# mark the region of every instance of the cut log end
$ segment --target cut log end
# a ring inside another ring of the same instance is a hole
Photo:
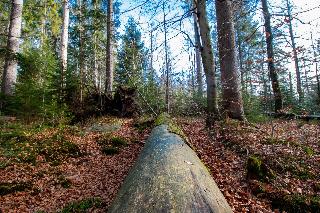
[[[169,132],[167,125],[162,125],[155,128],[151,134],[139,158],[127,177],[109,211],[110,212],[179,212],[233,212],[210,175],[208,171],[192,149],[189,148],[180,137]]]

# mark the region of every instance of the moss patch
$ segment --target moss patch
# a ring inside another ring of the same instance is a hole
[[[102,153],[106,154],[107,155],[111,155],[118,154],[120,152],[118,147],[107,146],[102,148]]]
[[[272,200],[272,204],[273,208],[277,208],[281,211],[285,211],[290,213],[315,212],[319,212],[320,206],[320,197],[318,196],[309,196],[297,194],[293,194],[291,195],[279,196],[274,196]]]
[[[22,191],[24,191],[31,188],[33,186],[29,183],[25,182],[16,183],[18,182],[14,182],[12,183],[0,183],[0,196],[6,195],[12,193]]]
[[[88,198],[80,201],[74,202],[73,202],[64,207],[59,213],[77,213],[88,212],[90,208],[91,209],[96,208],[101,208],[102,206],[102,202],[101,198]]]
[[[173,121],[168,113],[161,113],[154,122],[155,126],[163,125],[164,124],[169,126],[168,131],[175,134],[180,136],[187,144],[188,145],[193,149],[195,148],[189,142],[189,141],[188,137],[185,134],[182,129],[178,126],[176,122]]]
[[[152,128],[154,125],[155,121],[154,117],[147,116],[143,116],[141,117],[136,120],[135,119],[134,126],[140,133],[144,131],[144,130],[148,128]]]
[[[247,161],[247,177],[251,179],[256,179],[262,181],[269,181],[275,178],[276,175],[274,171],[269,168],[258,156],[253,156],[250,156]]]

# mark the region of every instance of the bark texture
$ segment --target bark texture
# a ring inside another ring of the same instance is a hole
[[[291,7],[289,0],[287,0],[287,6],[289,27],[289,31],[293,53],[293,57],[295,65],[296,78],[297,82],[297,89],[299,97],[299,102],[303,102],[303,94],[301,82],[301,77],[299,64],[298,57],[294,35],[293,30],[292,22]]]
[[[235,33],[233,18],[232,4],[230,0],[216,0],[215,2],[217,18],[218,44],[219,48],[220,66],[221,73],[222,93],[222,104],[224,116],[231,117],[231,118],[243,120],[244,118],[243,104],[241,92],[240,79],[240,74],[238,69],[236,48]]]
[[[113,0],[108,0],[107,11],[107,39],[106,62],[106,81],[105,90],[106,94],[111,95],[112,95],[113,82],[114,76],[114,63],[113,44],[114,29],[113,24]]]
[[[126,213],[155,212],[182,212],[186,213],[193,212],[233,212],[210,175],[208,171],[192,149],[178,136],[169,132],[167,125],[162,125],[155,128],[152,132],[139,158],[124,182],[116,198],[108,212]]]
[[[271,28],[270,17],[267,0],[260,0],[262,1],[262,5],[263,13],[265,21],[266,41],[267,46],[268,66],[270,79],[271,79],[275,102],[275,111],[276,113],[280,111],[282,109],[283,105],[282,96],[280,88],[278,79],[278,75],[276,71],[274,61],[273,40],[273,36]]]
[[[201,56],[204,70],[206,78],[207,88],[207,101],[208,121],[209,125],[213,119],[219,115],[217,103],[217,90],[216,86],[215,67],[214,57],[212,48],[211,39],[210,29],[209,27],[206,9],[206,0],[198,0],[195,2],[196,8],[196,12],[199,26],[200,36],[202,42],[201,51]]]
[[[6,54],[2,83],[1,92],[5,94],[6,95],[13,95],[14,91],[14,86],[16,82],[17,70],[17,62],[15,57],[19,50],[19,41],[21,34],[22,11],[23,7],[23,0],[12,0],[12,5],[11,9],[10,22],[8,38],[7,47],[8,54]]]
[[[69,18],[69,10],[70,12],[69,6],[69,2],[68,0],[64,0],[63,3],[63,21],[62,25],[61,42],[61,61],[62,65],[61,76],[61,89],[63,90],[65,87],[65,74],[67,70],[67,57],[68,51],[67,53],[68,45],[68,36]]]
[[[193,14],[194,24],[194,28],[195,46],[195,55],[196,71],[197,89],[197,93],[198,97],[202,97],[203,95],[203,86],[202,71],[201,52],[200,53],[201,42],[200,37],[199,30],[196,13]]]

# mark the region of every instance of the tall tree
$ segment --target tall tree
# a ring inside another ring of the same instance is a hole
[[[113,16],[113,0],[108,0],[107,3],[108,3],[107,8],[107,29],[106,55],[106,79],[105,90],[106,94],[111,95],[112,95],[113,82],[114,74],[114,57],[113,46],[114,30],[113,21],[114,23]]]
[[[68,36],[69,18],[69,0],[63,0],[63,20],[62,24],[61,43],[61,49],[60,47],[61,54],[60,52],[61,60],[61,88],[62,92],[65,86],[65,74],[67,70],[67,59],[68,51],[67,53],[68,45]]]
[[[195,46],[195,59],[196,71],[197,89],[197,93],[198,97],[202,97],[203,95],[203,87],[202,70],[201,55],[200,51],[201,43],[200,37],[198,24],[197,21],[197,17],[196,13],[193,13],[194,28]]]
[[[225,1],[216,0],[215,3],[216,7],[217,19],[218,43],[219,49],[221,77],[222,85],[223,109],[226,116],[237,119],[243,120],[244,118],[243,104],[240,85],[239,76],[240,75],[238,70],[236,49],[235,34],[233,19],[233,14],[231,2],[230,0],[223,0]]]
[[[287,6],[287,14],[289,27],[289,31],[293,53],[293,57],[295,66],[296,77],[297,85],[297,89],[299,98],[299,102],[303,102],[303,94],[301,82],[301,77],[299,63],[298,56],[295,39],[293,30],[292,21],[292,8],[291,4],[289,0],[286,0]]]
[[[282,96],[279,84],[278,75],[276,71],[274,61],[273,40],[273,36],[271,26],[271,18],[268,7],[268,3],[267,0],[261,0],[263,12],[265,23],[264,22],[266,38],[268,63],[269,74],[270,80],[271,78],[273,92],[274,94],[275,104],[274,108],[276,113],[280,111],[283,107],[283,103]]]
[[[201,50],[201,54],[203,65],[204,70],[206,78],[207,88],[207,107],[208,115],[207,124],[210,125],[212,124],[215,118],[219,116],[219,113],[217,103],[217,90],[215,72],[215,64],[213,52],[212,47],[210,29],[206,9],[206,0],[195,0],[196,10],[197,18],[199,26],[199,30],[202,43]]]
[[[23,4],[23,0],[12,0],[12,4],[10,20],[10,24],[8,37],[7,48],[8,53],[5,60],[4,70],[1,91],[6,95],[13,95],[14,91],[14,84],[16,83],[17,69],[17,62],[15,58],[15,56],[19,49],[19,41],[21,34],[22,14]]]

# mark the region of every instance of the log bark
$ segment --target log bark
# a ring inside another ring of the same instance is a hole
[[[19,42],[21,34],[22,13],[23,5],[23,0],[12,0],[12,6],[10,18],[10,22],[8,38],[7,47],[8,54],[6,54],[2,84],[1,92],[5,94],[6,95],[13,95],[14,91],[14,86],[16,82],[17,70],[17,61],[15,57],[18,52],[19,48]]]
[[[126,213],[145,212],[182,212],[186,213],[191,212],[233,212],[210,175],[208,171],[192,149],[184,143],[180,137],[168,131],[168,125],[160,125],[153,130],[139,158],[127,177],[124,182],[116,198],[108,212]]]

